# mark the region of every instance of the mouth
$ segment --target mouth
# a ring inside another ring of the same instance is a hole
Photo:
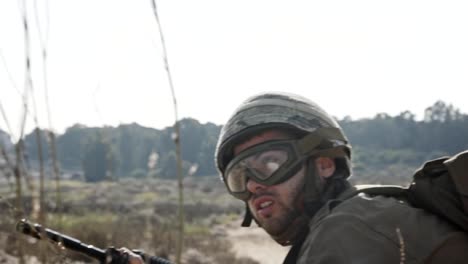
[[[274,202],[272,201],[264,201],[266,202],[262,202],[258,207],[257,210],[259,209],[263,209],[269,206]]]
[[[263,196],[253,200],[253,207],[258,215],[263,217],[267,217],[271,215],[273,211],[274,201],[274,199],[268,196]]]

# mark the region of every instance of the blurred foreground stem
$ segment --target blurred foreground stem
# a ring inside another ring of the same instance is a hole
[[[173,138],[176,145],[177,174],[179,191],[178,218],[179,216],[179,233],[177,241],[176,256],[176,263],[179,264],[181,263],[181,257],[183,249],[184,231],[184,207],[183,186],[182,165],[180,135],[180,126],[178,120],[177,102],[168,61],[166,47],[161,25],[160,23],[155,0],[152,0],[152,5],[155,18],[157,23],[162,46],[163,52],[164,65],[167,73],[169,85],[172,93],[173,102],[175,118],[174,133]]]

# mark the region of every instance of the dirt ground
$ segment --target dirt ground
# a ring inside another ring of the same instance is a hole
[[[275,242],[260,228],[254,224],[250,227],[240,227],[240,222],[236,222],[227,229],[227,235],[233,246],[233,251],[236,253],[237,257],[248,257],[257,261],[261,264],[281,264],[290,248],[288,247],[283,247]]]

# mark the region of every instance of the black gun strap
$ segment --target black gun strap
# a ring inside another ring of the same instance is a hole
[[[151,256],[148,263],[151,264],[173,264],[173,263],[166,259],[155,256]]]

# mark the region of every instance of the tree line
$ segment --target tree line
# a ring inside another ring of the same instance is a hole
[[[468,116],[451,105],[439,101],[426,109],[423,120],[418,121],[411,112],[405,111],[396,116],[381,113],[372,118],[353,120],[347,116],[339,121],[353,147],[353,158],[356,172],[363,173],[369,168],[375,170],[386,168],[390,165],[415,166],[426,160],[439,156],[454,154],[468,148]],[[125,177],[149,177],[176,178],[176,159],[173,128],[169,127],[160,130],[141,126],[134,123],[115,127],[88,127],[78,124],[69,128],[61,135],[57,135],[57,153],[62,171],[82,171],[86,180],[95,181]],[[210,123],[203,124],[192,118],[180,119],[183,167],[185,175],[202,176],[217,174],[214,164],[214,151],[221,126]],[[37,139],[34,131],[24,137],[27,164],[34,168],[38,162]],[[41,131],[44,161],[50,162],[46,131]],[[5,132],[0,131],[0,138],[6,146],[11,145]]]

